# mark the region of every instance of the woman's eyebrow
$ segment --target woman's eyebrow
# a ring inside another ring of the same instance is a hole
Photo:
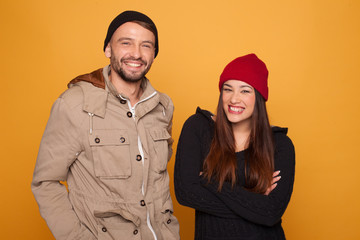
[[[241,85],[240,88],[244,88],[247,87],[250,88],[254,88],[252,86],[248,85]]]

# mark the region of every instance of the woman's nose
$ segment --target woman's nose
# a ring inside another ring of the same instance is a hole
[[[236,93],[234,93],[231,97],[230,101],[232,102],[230,103],[234,103],[233,104],[241,102],[241,98],[240,94]]]

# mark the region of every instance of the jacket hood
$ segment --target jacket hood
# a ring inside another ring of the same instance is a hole
[[[215,115],[209,111],[202,109],[198,106],[196,110],[196,114],[200,114],[202,115],[211,122],[215,122],[214,121],[211,117]]]
[[[100,88],[105,89],[105,80],[103,74],[103,68],[100,68],[90,73],[81,75],[78,76],[69,82],[67,86],[68,86],[69,89],[71,86],[72,85],[78,82],[79,82],[83,81],[88,82],[95,86]]]
[[[110,65],[109,65],[104,68],[101,68],[94,71],[93,72],[81,75],[78,76],[69,82],[67,86],[69,88],[73,85],[79,82],[86,82],[90,83],[94,86],[102,89],[106,89],[106,85],[109,89],[111,93],[112,92],[115,96],[118,96],[119,94],[114,87],[111,83],[107,83],[108,79],[105,79],[104,75],[103,73],[109,70],[110,70]],[[145,90],[150,91],[151,93],[155,91],[156,90],[152,88],[154,87],[150,87],[150,89],[147,88],[149,81],[145,76],[140,86]],[[120,95],[123,95],[120,92]],[[145,97],[147,97],[146,94]]]

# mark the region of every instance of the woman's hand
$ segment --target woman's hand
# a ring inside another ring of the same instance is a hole
[[[264,194],[265,195],[269,195],[271,192],[272,191],[276,188],[278,180],[279,181],[281,177],[280,175],[279,177],[280,171],[275,171],[273,174],[273,180],[271,185],[266,191]]]
[[[281,176],[279,176],[280,172],[280,169],[279,171],[275,171],[273,174],[273,180],[271,186],[268,188],[264,194],[264,195],[268,195],[272,192],[271,191],[275,189],[277,185],[277,183],[281,178]],[[202,176],[203,172],[200,172],[199,176]]]

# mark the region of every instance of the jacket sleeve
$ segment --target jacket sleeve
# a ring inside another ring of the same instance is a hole
[[[66,187],[59,181],[66,181],[70,165],[75,161],[77,155],[81,150],[81,144],[79,140],[78,126],[69,108],[62,98],[58,98],[54,104],[44,133],[42,139],[37,159],[32,182],[31,187],[36,200],[39,206],[41,216],[44,218],[56,239],[95,239],[91,232],[81,224],[73,209],[68,197],[68,193]]]
[[[235,213],[244,218],[252,222],[268,226],[271,226],[279,222],[290,200],[293,188],[295,169],[295,154],[294,147],[290,139],[284,134],[276,134],[275,139],[276,146],[275,153],[275,170],[280,170],[281,179],[280,179],[276,188],[267,196],[260,194],[250,192],[239,186],[232,189],[230,183],[225,183],[220,193],[217,190],[217,184],[207,184],[207,182],[202,179],[202,186],[211,192]]]
[[[171,112],[171,117],[169,121],[168,128],[167,126],[167,131],[168,131],[171,137],[170,138],[168,141],[168,160],[169,162],[173,153],[173,143],[174,141],[172,135],[173,118],[173,109]]]
[[[202,141],[199,130],[202,126],[201,122],[199,123],[195,115],[187,120],[184,125],[178,142],[175,165],[174,176],[174,180],[175,192],[177,200],[180,204],[190,207],[203,212],[221,217],[232,218],[237,218],[238,216],[224,204],[224,202],[209,190],[204,187],[201,183],[202,177],[198,176],[202,170],[203,155],[201,151]]]

